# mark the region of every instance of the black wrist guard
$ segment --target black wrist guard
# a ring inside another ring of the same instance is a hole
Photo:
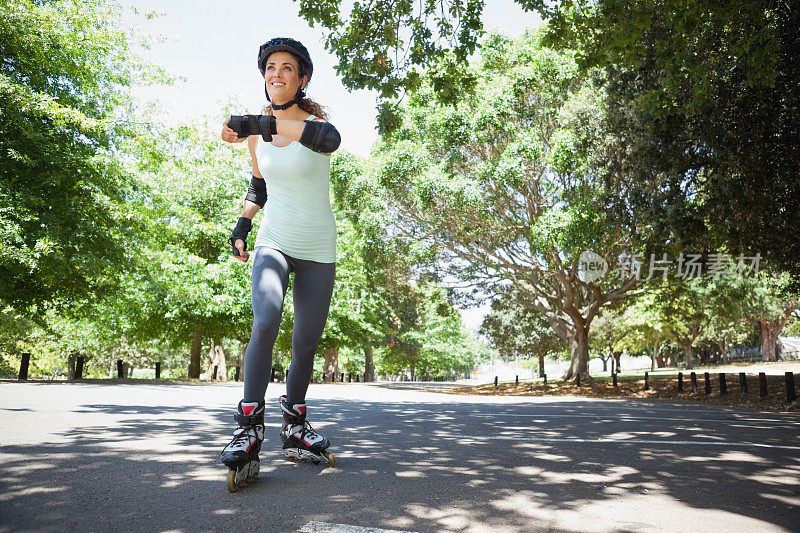
[[[252,177],[246,193],[245,199],[256,204],[261,208],[263,208],[268,198],[267,190],[265,180],[257,177],[253,175]]]
[[[331,123],[307,120],[304,129],[301,135],[300,143],[304,146],[316,152],[324,154],[329,154],[335,151],[339,147],[341,140],[339,132]]]
[[[232,232],[229,242],[233,248],[233,255],[237,256],[241,255],[235,245],[236,240],[240,239],[244,241],[244,245],[243,249],[247,250],[247,237],[252,227],[252,223],[251,219],[244,217],[240,217],[238,220],[236,225]]]
[[[270,142],[272,139],[272,135],[277,134],[277,125],[275,116],[271,115],[241,115],[243,116],[232,115],[229,121],[228,126],[235,131],[240,138],[244,138],[253,135],[261,135],[265,142]]]

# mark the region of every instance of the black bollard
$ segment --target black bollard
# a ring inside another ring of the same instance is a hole
[[[237,383],[240,379],[240,372],[241,370],[239,365],[238,364],[235,368],[235,374],[234,381],[237,381]]]
[[[497,387],[498,385],[498,378],[499,377],[495,376],[494,381],[494,386]]]
[[[768,392],[767,381],[765,373],[761,372],[760,374],[759,372],[759,381],[760,395],[762,398],[767,396]]]
[[[705,395],[710,395],[711,391],[710,374],[707,372],[704,373],[705,389]]]
[[[547,375],[545,374],[543,374],[543,380],[544,380],[543,382],[544,386],[547,386]]]
[[[161,362],[156,362],[155,367],[155,379],[160,379],[161,371]]]
[[[21,360],[20,368],[18,376],[18,380],[23,381],[27,380],[28,376],[29,366],[31,354],[26,352],[27,353],[22,353]]]
[[[123,362],[120,358],[120,360],[117,360],[117,370],[118,378],[124,378],[125,376],[124,375]]]
[[[82,379],[82,376],[84,364],[84,360],[85,360],[84,356],[78,356],[77,359],[76,364],[75,375],[74,379]]]
[[[345,374],[343,371],[341,374],[341,382],[344,383],[345,379]]]
[[[579,372],[576,376],[576,384],[579,388],[581,385],[580,374]]]
[[[725,373],[720,373],[719,376],[719,381],[720,395],[723,395],[727,394],[727,386]]]
[[[739,378],[741,391],[743,394],[747,394],[748,392],[747,378],[745,373],[744,372],[740,372],[739,374]]]
[[[618,386],[617,373],[612,373],[612,379],[613,387],[617,388]]]
[[[645,372],[645,379],[644,390],[649,390],[649,373],[647,372]]]
[[[786,399],[787,403],[791,403],[796,400],[796,396],[795,385],[794,381],[793,372],[785,372]]]
[[[693,394],[697,394],[698,393],[698,389],[696,373],[695,372],[691,372],[690,376],[691,380],[691,385]]]
[[[519,384],[519,377],[517,374],[515,377],[515,385],[518,386]]]
[[[678,392],[683,391],[683,376],[682,372],[679,372],[678,375]]]

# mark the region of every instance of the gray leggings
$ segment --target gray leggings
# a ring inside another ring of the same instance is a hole
[[[272,350],[278,334],[290,273],[294,272],[293,292],[294,312],[294,326],[292,332],[292,358],[286,384],[288,401],[292,404],[303,403],[313,372],[313,362],[318,343],[326,323],[334,285],[335,264],[296,259],[269,247],[260,247],[256,250],[252,270],[252,304],[254,319],[251,337],[244,356],[244,402],[258,402],[264,400],[272,365]]]

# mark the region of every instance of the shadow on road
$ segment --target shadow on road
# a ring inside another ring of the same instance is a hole
[[[798,528],[800,453],[786,449],[646,443],[565,442],[558,439],[740,440],[750,442],[797,445],[797,423],[761,423],[744,420],[712,425],[697,420],[664,421],[665,411],[659,407],[607,405],[599,411],[596,403],[579,401],[508,404],[394,403],[329,400],[313,402],[310,420],[333,441],[338,464],[332,469],[286,462],[279,451],[277,408],[268,418],[267,440],[262,448],[262,480],[231,495],[224,489],[224,470],[216,456],[233,430],[230,410],[170,406],[84,405],[74,413],[108,421],[107,426],[75,427],[60,436],[59,442],[30,446],[8,445],[0,447],[0,531],[18,530],[192,529],[292,531],[311,521],[422,531],[453,531],[498,529],[528,531],[637,531],[656,527],[712,529],[716,523],[760,527],[771,524],[792,531]],[[677,419],[692,411],[689,407],[669,414]],[[637,419],[619,419],[621,411]]]

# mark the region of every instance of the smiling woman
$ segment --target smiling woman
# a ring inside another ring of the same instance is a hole
[[[263,116],[232,117],[223,124],[222,139],[234,143],[248,140],[253,176],[241,216],[230,238],[234,256],[245,263],[250,259],[245,245],[252,218],[261,207],[266,209],[256,241],[252,274],[253,329],[244,360],[244,393],[235,418],[239,425],[232,440],[223,450],[221,459],[229,468],[228,487],[232,492],[259,473],[258,453],[264,437],[264,399],[271,367],[273,347],[278,334],[290,273],[294,272],[293,295],[295,318],[292,340],[292,360],[287,379],[287,395],[279,399],[283,417],[282,436],[286,457],[333,465],[333,456],[325,451],[331,443],[327,438],[314,431],[306,421],[305,397],[313,371],[313,360],[319,340],[326,323],[334,284],[336,253],[336,225],[330,202],[330,153],[339,147],[339,135],[320,105],[306,97],[304,91],[313,76],[313,64],[306,48],[293,38],[275,38],[260,46],[257,65],[263,76],[268,103]]]

